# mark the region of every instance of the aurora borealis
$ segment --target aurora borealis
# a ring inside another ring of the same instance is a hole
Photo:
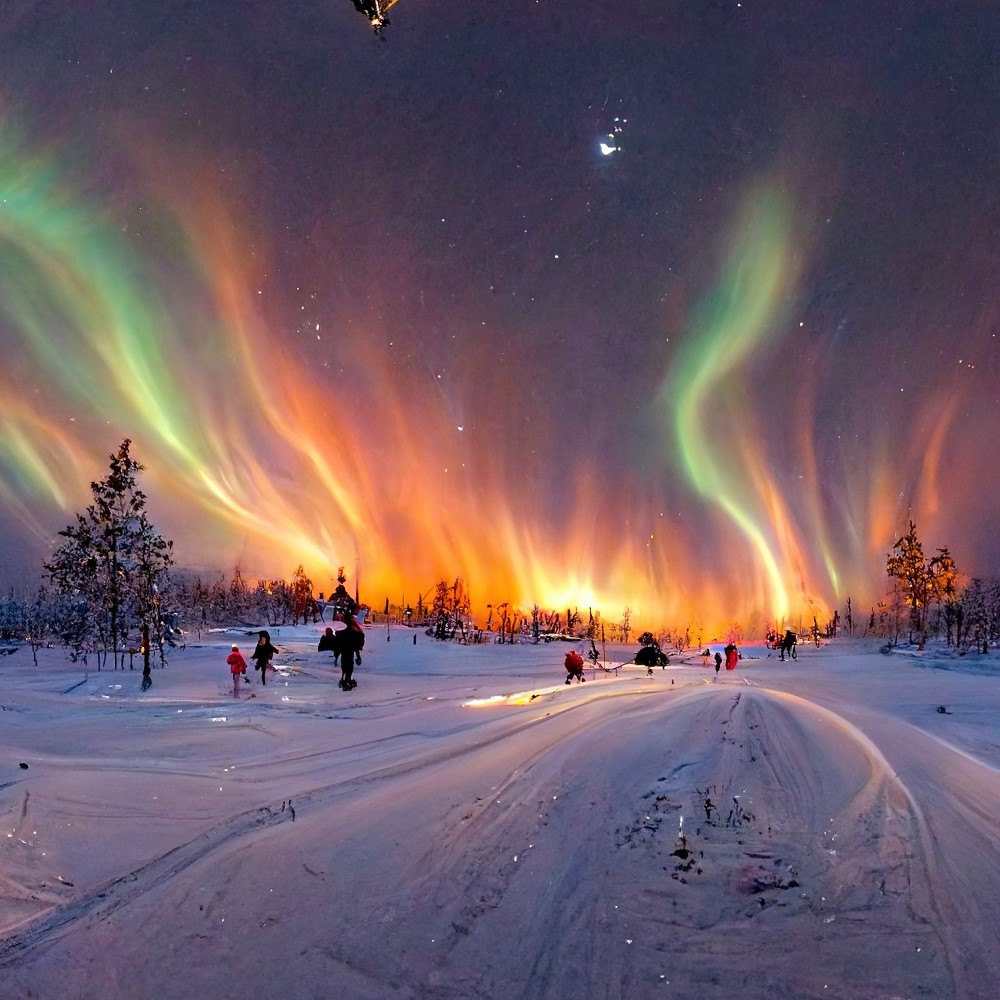
[[[402,0],[377,38],[347,0],[294,5],[169,2],[150,10],[112,0],[96,12],[63,2],[18,1],[0,19],[0,334],[8,386],[0,402],[0,570],[8,587],[26,582],[123,437],[132,438],[154,522],[174,543],[180,565],[286,578],[302,562],[322,590],[340,565],[360,566],[363,599],[414,598],[442,576],[465,578],[475,603],[594,607],[615,618],[626,605],[647,626],[768,621],[873,604],[885,590],[885,554],[912,517],[928,550],[947,545],[965,573],[1000,573],[996,470],[1000,464],[1000,197],[997,190],[998,21],[992,3],[514,3],[486,5]]]

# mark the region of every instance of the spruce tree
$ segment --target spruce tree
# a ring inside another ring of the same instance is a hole
[[[91,482],[92,503],[59,535],[63,540],[44,567],[55,593],[73,602],[76,627],[67,631],[64,641],[74,649],[74,658],[96,646],[99,666],[110,650],[115,667],[124,666],[124,649],[130,629],[134,626],[140,631],[143,653],[143,690],[151,686],[150,647],[153,635],[159,643],[162,638],[160,591],[172,562],[172,544],[155,531],[146,511],[146,496],[137,486],[137,474],[145,468],[129,454],[131,440],[124,439],[117,454],[110,456],[110,472],[101,482]]]

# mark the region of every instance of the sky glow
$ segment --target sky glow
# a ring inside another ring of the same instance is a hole
[[[79,61],[57,66],[43,53],[52,80],[30,74],[14,102],[14,61],[0,78],[0,333],[12,389],[0,401],[0,529],[5,540],[2,569],[9,585],[33,572],[125,435],[145,466],[154,523],[173,541],[180,564],[214,572],[287,577],[302,562],[320,590],[329,589],[337,567],[360,568],[362,598],[414,601],[440,578],[462,576],[482,617],[486,604],[596,609],[649,625],[821,621],[849,595],[864,609],[882,595],[886,552],[912,517],[929,549],[948,544],[962,570],[989,575],[999,563],[996,489],[972,485],[1000,460],[996,282],[989,282],[995,194],[974,202],[990,158],[973,145],[960,157],[946,143],[932,154],[937,117],[883,149],[888,123],[871,113],[848,135],[866,86],[893,90],[866,49],[840,63],[838,85],[808,69],[787,95],[772,80],[740,77],[761,64],[753,54],[784,44],[778,64],[794,64],[795,25],[704,24],[695,15],[649,22],[642,53],[664,46],[663,64],[642,56],[602,13],[577,13],[560,56],[544,56],[516,38],[556,30],[529,7],[491,13],[480,26],[452,23],[405,4],[378,40],[345,3],[322,33],[300,12],[269,42],[299,51],[304,62],[274,60],[252,23],[205,22],[170,3],[156,25],[138,14],[125,37],[110,42],[105,21],[123,8],[63,28],[65,49]],[[821,137],[782,97],[805,91],[809,109],[845,123]],[[704,64],[726,66],[690,94],[681,47],[694,45]],[[28,5],[12,49],[27,59],[44,19]],[[582,57],[598,37],[621,61],[603,68]],[[962,55],[959,94],[976,84],[977,53]],[[915,39],[935,37],[917,20],[906,66],[928,60]],[[957,46],[974,44],[976,25],[961,18],[951,26]],[[975,136],[976,103],[953,120],[953,132]],[[488,54],[501,50],[522,69],[509,79]],[[73,96],[60,114],[46,88],[58,85]],[[127,36],[158,47],[155,63],[142,62],[145,49]],[[744,132],[751,107],[767,120]]]

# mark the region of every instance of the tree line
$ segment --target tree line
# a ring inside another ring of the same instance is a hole
[[[974,577],[963,583],[948,547],[939,548],[933,556],[926,555],[915,524],[911,519],[906,533],[896,540],[886,560],[886,572],[894,586],[887,600],[880,605],[880,616],[891,628],[897,641],[904,630],[922,650],[931,634],[939,636],[962,651],[974,649],[984,653],[1000,640],[1000,580],[986,580]]]
[[[67,648],[73,661],[94,656],[98,670],[110,660],[115,669],[134,668],[135,656],[141,656],[144,689],[151,683],[152,661],[164,665],[168,648],[182,642],[181,621],[188,632],[235,624],[280,626],[322,620],[323,606],[301,564],[290,579],[247,581],[238,566],[230,578],[220,575],[208,580],[187,571],[174,571],[173,543],[161,536],[151,522],[136,478],[145,467],[130,455],[131,441],[126,438],[111,459],[107,477],[91,484],[92,502],[57,536],[60,540],[44,566],[44,581],[33,600],[0,599],[0,652],[12,650],[11,642],[28,641],[37,660],[37,649],[59,642]],[[843,624],[849,634],[879,635],[897,643],[904,632],[922,648],[932,634],[963,651],[984,651],[1000,642],[1000,579],[972,578],[963,583],[947,547],[928,557],[912,520],[906,533],[896,540],[885,562],[891,590],[860,627],[849,597]],[[589,611],[587,619],[577,610],[519,612],[507,602],[487,605],[489,616],[484,630],[472,625],[471,597],[463,579],[443,580],[411,605],[386,605],[368,619],[424,624],[438,638],[500,637],[501,641],[537,641],[556,632],[627,643],[631,634],[630,611],[626,608],[619,623],[602,622],[599,612]],[[700,622],[693,627],[663,630],[660,646],[689,647],[702,642]],[[835,612],[828,634],[842,621]],[[734,635],[742,632],[736,622],[728,630]]]

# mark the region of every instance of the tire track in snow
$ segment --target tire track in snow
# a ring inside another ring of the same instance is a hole
[[[874,742],[845,719],[804,699],[758,690],[717,709],[718,725],[726,732],[717,753],[703,755],[695,772],[675,773],[651,787],[664,806],[660,814],[647,801],[641,807],[657,833],[641,832],[636,852],[651,873],[662,867],[670,880],[651,878],[638,897],[617,899],[636,935],[629,935],[631,964],[622,966],[634,995],[643,995],[635,976],[642,965],[662,968],[672,996],[735,995],[761,997],[782,993],[816,997],[828,987],[842,997],[951,996],[954,973],[949,967],[944,922],[928,889],[925,856],[912,848],[919,831],[920,811]],[[692,784],[724,793],[739,792],[745,808],[732,820],[705,819],[702,795],[692,793]],[[863,948],[869,957],[856,967],[837,968],[844,949]],[[654,948],[642,934],[664,934]],[[615,944],[608,945],[608,961],[614,960]],[[681,840],[678,816],[685,816]]]
[[[851,980],[840,996],[883,996],[909,955],[905,976],[941,997],[949,995],[949,974],[935,943],[925,899],[911,899],[920,858],[911,858],[905,839],[912,817],[906,795],[874,744],[841,718],[802,699],[775,698],[768,692],[701,690],[627,717],[631,737],[601,746],[600,729],[622,717],[564,734],[520,758],[520,786],[503,786],[506,803],[487,801],[466,825],[451,821],[446,843],[435,844],[424,859],[428,872],[409,906],[397,898],[393,934],[406,938],[409,926],[446,928],[422,973],[439,985],[433,996],[460,997],[461,990],[441,987],[462,964],[472,962],[493,996],[532,999],[584,995],[588,982],[604,982],[610,997],[643,997],[666,975],[672,996],[770,996],[784,984],[793,995],[812,995],[817,981]],[[743,819],[694,834],[701,799],[695,790],[713,784],[746,796]],[[707,882],[700,886],[693,862],[686,877],[675,871],[679,814],[688,820],[689,848],[703,849]],[[840,954],[874,942],[876,980],[859,984],[857,970],[837,970]],[[484,962],[474,943],[517,926],[519,936]],[[633,796],[635,822],[614,832],[622,817],[620,802]],[[653,766],[662,776],[639,796],[636,778]],[[774,954],[778,964],[772,974],[759,975],[761,954]],[[893,881],[887,893],[874,875],[888,869]],[[587,765],[568,770],[565,763],[588,753]],[[663,749],[651,766],[645,755],[659,743]],[[650,795],[662,796],[663,813],[656,814]],[[544,789],[560,786],[558,802]],[[802,875],[802,894],[795,887],[794,873]]]
[[[29,952],[56,940],[80,922],[104,919],[210,855],[233,840],[292,819],[290,812],[260,806],[230,817],[210,829],[134,870],[95,887],[24,925],[14,925],[0,939],[0,968],[10,965]],[[429,751],[414,758],[296,792],[293,797],[298,808],[321,807],[348,793],[385,780],[403,777],[453,761],[458,757],[482,751],[501,741],[509,740],[549,719],[554,720],[613,695],[597,692],[593,697],[560,704],[540,718],[536,715],[526,718],[522,714],[483,738],[456,747],[446,740],[446,746],[438,746],[439,739]],[[591,725],[585,719],[574,723],[572,731],[579,732]],[[343,748],[320,753],[334,755],[343,752]],[[384,741],[376,740],[363,743],[364,748]],[[453,735],[460,736],[467,734],[462,730]]]
[[[1000,846],[997,841],[997,818],[1000,814],[1000,773],[996,768],[944,740],[909,723],[891,720],[891,731],[884,731],[886,718],[864,712],[860,724],[877,732],[898,772],[906,777],[899,785],[905,789],[918,828],[936,925],[946,945],[958,996],[974,999],[995,994],[1000,938],[995,919],[995,897],[1000,888]]]
[[[239,814],[138,868],[92,889],[31,922],[25,927],[7,934],[0,942],[0,968],[9,965],[26,953],[56,939],[81,920],[100,920],[126,906],[141,895],[165,883],[234,838],[292,819],[290,811],[277,811],[265,806]]]
[[[671,997],[772,995],[783,984],[785,995],[809,995],[787,966],[761,975],[754,954],[781,955],[789,931],[801,966],[803,948],[836,939],[832,955],[856,948],[898,955],[909,938],[921,943],[932,935],[920,900],[906,912],[911,884],[904,870],[886,899],[869,879],[883,848],[884,818],[906,826],[912,815],[906,792],[871,741],[839,717],[804,700],[744,687],[733,711],[733,691],[698,688],[694,691],[595,692],[582,698],[558,699],[492,717],[483,727],[436,736],[421,748],[404,739],[394,761],[383,754],[350,762],[359,773],[293,792],[298,812],[349,803],[352,818],[363,821],[378,798],[416,801],[422,782],[434,782],[438,795],[458,801],[448,817],[436,817],[422,861],[427,874],[375,895],[359,872],[359,891],[341,896],[344,922],[360,924],[380,912],[378,959],[351,953],[355,973],[388,983],[406,971],[429,997],[558,998],[587,995],[588,984],[605,983],[605,996],[644,997],[656,989],[661,969],[673,976]],[[713,831],[711,868],[723,890],[710,914],[696,884],[671,879],[676,810],[634,850],[613,845],[624,808],[649,809],[644,793],[667,786],[673,803],[693,818],[699,809],[695,788],[709,781],[752,789],[757,822],[780,830],[782,851],[802,848],[804,876],[811,880],[831,871],[862,882],[863,894],[833,894],[825,908],[807,901],[780,908],[778,887],[755,893],[756,852],[777,857],[776,845],[749,836],[751,826]],[[0,966],[89,922],[106,918],[236,838],[281,822],[275,810],[251,810],[74,902],[25,929],[21,950],[0,944]],[[852,823],[863,813],[852,849],[875,857],[871,865],[829,860],[823,824],[834,818]],[[469,774],[491,776],[467,822]],[[717,957],[729,979],[713,988],[704,984],[704,967]],[[810,976],[829,955],[807,954]],[[872,989],[866,993],[839,990],[840,997],[889,995]],[[686,926],[703,911],[712,918],[699,927]],[[766,895],[769,906],[748,917]],[[385,823],[378,808],[369,822]],[[374,826],[354,831],[362,839]]]

